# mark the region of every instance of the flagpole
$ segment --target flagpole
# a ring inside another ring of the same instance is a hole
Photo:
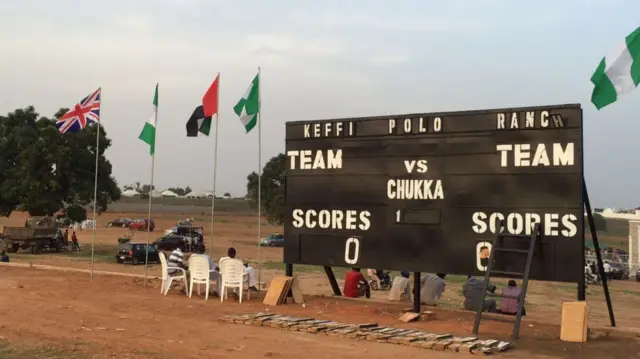
[[[217,75],[218,85],[217,94],[217,98],[216,105],[217,103],[216,116],[215,132],[214,147],[214,156],[213,179],[213,190],[211,210],[210,237],[210,257],[213,258],[213,238],[214,220],[214,216],[216,188],[217,161],[218,136],[219,114],[219,99],[220,77],[220,71]]]
[[[94,280],[93,279],[94,269],[94,262],[95,244],[97,223],[96,220],[97,198],[98,175],[99,155],[99,144],[100,132],[101,124],[99,119],[97,122],[96,146],[95,167],[94,190],[93,213],[93,229],[91,247],[91,260],[90,277],[90,281]],[[99,89],[101,108],[102,106],[102,97],[101,86]]]
[[[261,159],[261,124],[263,119],[261,105],[261,99],[262,95],[261,90],[261,84],[262,80],[261,75],[261,69],[258,65],[258,88],[259,104],[258,111],[258,143],[258,258],[258,287],[261,288],[261,268],[262,264],[261,251],[261,186],[261,176],[262,172]]]
[[[154,123],[155,131],[153,145],[153,152],[151,164],[150,189],[148,203],[147,231],[146,251],[145,258],[145,266],[144,279],[143,286],[146,287],[147,281],[148,264],[149,248],[150,244],[151,222],[151,213],[154,183],[154,177],[155,155],[155,139],[157,136],[157,129],[158,107],[156,103],[156,105],[154,116]],[[159,85],[157,82],[156,87],[156,92]]]

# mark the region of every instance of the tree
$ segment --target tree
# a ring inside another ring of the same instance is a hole
[[[186,188],[176,187],[168,188],[168,190],[173,192],[180,196],[184,196],[193,191],[191,189],[188,185]]]
[[[134,190],[134,186],[130,185],[127,185],[123,186],[123,188],[125,191],[130,190]]]
[[[231,198],[231,194],[229,192],[225,192],[223,195],[224,198]]]
[[[284,220],[285,175],[286,156],[283,154],[279,154],[268,161],[264,167],[260,178],[261,202],[262,210],[270,223],[278,224],[282,224]],[[253,171],[247,178],[247,196],[250,200],[251,206],[257,206],[258,198],[258,175]]]
[[[96,150],[96,137],[99,126],[90,126],[76,133],[61,134],[55,126],[55,121],[39,116],[33,106],[22,109],[18,109],[6,116],[0,116],[0,215],[8,216],[12,211],[18,209],[28,211],[32,216],[51,215],[60,210],[76,206],[83,207],[93,203]],[[99,129],[97,211],[102,212],[106,210],[109,203],[120,198],[120,191],[115,180],[111,175],[112,169],[110,162],[105,158],[104,153],[111,143],[102,127]],[[61,109],[55,114],[56,119],[66,113],[66,109]]]

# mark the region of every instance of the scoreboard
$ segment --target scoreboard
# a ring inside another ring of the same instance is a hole
[[[306,264],[469,275],[482,275],[486,268],[490,250],[501,220],[507,233],[530,235],[536,222],[541,226],[541,241],[535,252],[530,279],[575,282],[581,279],[584,244],[582,122],[582,108],[578,104],[455,112],[431,113],[286,123],[285,243],[284,262],[290,264]],[[493,267],[522,273],[526,259],[521,253],[501,253]],[[528,241],[506,240],[505,247],[528,248]]]

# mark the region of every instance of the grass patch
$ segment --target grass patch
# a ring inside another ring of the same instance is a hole
[[[43,253],[39,254],[34,254],[23,252],[14,253],[9,255],[13,258],[21,260],[36,260],[48,256],[55,256],[59,258],[68,258],[75,261],[91,261],[91,247],[90,243],[82,246],[82,250],[78,252]],[[95,245],[94,252],[94,262],[114,262],[115,255],[118,249],[112,245],[106,245],[102,244],[100,245]]]

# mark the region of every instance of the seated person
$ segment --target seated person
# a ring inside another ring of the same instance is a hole
[[[502,289],[502,295],[507,297],[503,297],[500,308],[498,312],[502,314],[515,315],[517,314],[519,299],[511,297],[518,297],[521,292],[521,288],[518,288],[515,280],[509,280],[507,287]],[[522,315],[526,315],[526,311],[523,305],[522,311]]]
[[[482,301],[484,285],[484,280],[478,279],[469,275],[467,281],[463,286],[463,296],[464,294],[463,309],[475,311],[478,309],[478,305],[481,305],[482,311],[487,311],[493,313],[497,313],[496,302],[494,298],[487,298]],[[496,286],[490,283],[488,284],[487,291],[491,293],[495,293]]]
[[[179,274],[180,271],[176,269],[171,269],[174,268],[180,268],[187,269],[187,266],[184,261],[184,252],[183,254],[184,247],[184,243],[179,243],[177,247],[171,253],[168,259],[167,265],[171,268],[168,270],[169,275],[175,274]]]
[[[379,283],[383,286],[387,286],[391,285],[391,278],[388,273],[385,272],[384,269],[382,269],[378,268],[380,269],[375,269],[377,277],[378,277],[379,281]]]
[[[420,299],[421,304],[431,305],[433,306],[437,305],[439,300],[444,292],[445,288],[445,283],[444,279],[447,275],[443,273],[438,273],[436,274],[427,274],[421,278],[421,282]]]
[[[389,300],[410,300],[411,296],[411,286],[409,278],[411,273],[402,271],[400,276],[396,276],[393,281],[388,297]]]
[[[343,291],[343,296],[349,298],[355,298],[363,296],[370,298],[370,288],[368,283],[362,274],[359,268],[352,268],[352,270],[346,273]]]
[[[248,289],[257,292],[258,290],[256,287],[255,276],[255,272],[254,268],[249,265],[248,263],[244,263],[244,268],[245,266],[244,272],[247,276],[248,285]]]
[[[377,270],[375,269],[370,269],[372,268],[368,269],[367,270],[367,275],[371,281],[375,281],[377,283],[377,287],[380,288],[380,279],[377,274]]]
[[[5,250],[2,250],[0,253],[0,262],[10,262],[9,256],[7,255]]]

